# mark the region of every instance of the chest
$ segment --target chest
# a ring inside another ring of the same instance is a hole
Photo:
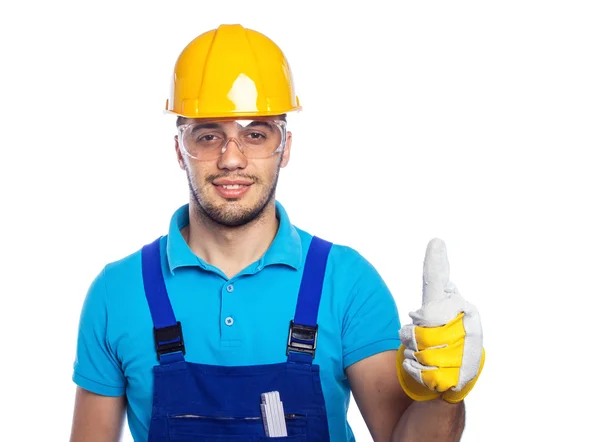
[[[286,353],[289,325],[295,314],[301,278],[292,271],[286,278],[272,278],[268,272],[226,280],[220,277],[194,272],[180,272],[176,278],[166,278],[165,283],[176,319],[181,322],[187,361],[203,364],[225,366],[258,365],[284,362],[287,358]],[[152,318],[143,289],[139,287],[128,293],[121,294],[119,304],[110,315],[114,319],[109,331],[109,337],[128,382],[128,388],[149,392],[152,381],[152,367],[158,363],[154,347]],[[343,377],[342,358],[342,316],[338,310],[340,305],[331,289],[326,285],[321,294],[318,315],[318,331],[316,363],[334,378]]]

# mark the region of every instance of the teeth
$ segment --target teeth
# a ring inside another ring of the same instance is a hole
[[[223,188],[231,190],[234,189],[238,189],[244,186],[242,185],[222,185]]]

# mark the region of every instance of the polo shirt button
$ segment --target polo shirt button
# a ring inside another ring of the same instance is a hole
[[[233,318],[231,317],[227,317],[225,320],[225,324],[228,326],[232,326],[234,322]]]
[[[229,284],[226,288],[227,291],[230,292],[230,293],[234,291],[234,287],[233,284]]]

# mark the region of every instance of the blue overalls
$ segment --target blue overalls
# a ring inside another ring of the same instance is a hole
[[[319,366],[313,363],[316,347],[318,327],[316,323],[327,259],[331,246],[329,242],[313,236],[307,255],[294,317],[290,324],[286,348],[284,335],[282,339],[282,352],[286,350],[287,362],[252,366],[218,366],[187,362],[184,357],[185,350],[181,323],[176,320],[166,289],[162,271],[158,239],[142,248],[142,266],[144,287],[154,326],[154,336],[159,365],[153,366],[154,386],[152,413],[148,442],[203,442],[207,441],[230,442],[253,441],[306,441],[317,442],[330,440],[326,410],[319,374]],[[260,411],[261,393],[279,391],[286,417],[287,437],[266,437]]]

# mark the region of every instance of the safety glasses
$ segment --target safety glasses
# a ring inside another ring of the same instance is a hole
[[[202,120],[178,126],[178,133],[180,146],[186,155],[199,161],[209,161],[218,159],[233,142],[242,153],[249,159],[264,159],[282,151],[285,145],[286,133],[286,122],[282,120]]]

